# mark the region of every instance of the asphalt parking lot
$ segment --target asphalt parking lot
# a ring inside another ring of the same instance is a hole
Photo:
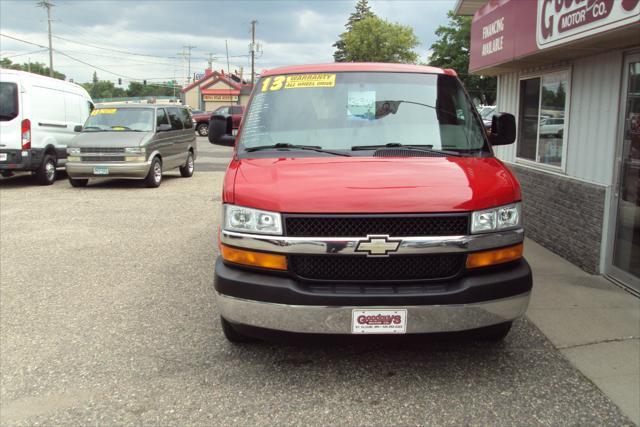
[[[243,345],[227,344],[220,329],[212,285],[222,177],[232,149],[212,146],[199,137],[199,156],[193,178],[181,178],[178,171],[167,173],[160,189],[148,189],[133,181],[97,181],[86,188],[71,188],[64,176],[52,187],[33,186],[29,176],[18,176],[0,181],[0,424],[5,425],[300,425],[625,425],[631,422],[587,379],[564,358],[528,320],[519,320],[503,344],[494,345],[456,337],[394,337],[383,341],[315,338]]]

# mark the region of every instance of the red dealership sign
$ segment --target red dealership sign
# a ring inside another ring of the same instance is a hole
[[[471,47],[470,70],[473,71],[511,61],[539,51],[627,25],[640,22],[640,0],[491,0],[476,13],[473,19],[471,31]]]

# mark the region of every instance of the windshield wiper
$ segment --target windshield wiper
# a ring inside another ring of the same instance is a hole
[[[426,152],[443,154],[462,157],[467,155],[456,151],[446,150],[441,150],[433,149],[431,145],[407,145],[399,143],[388,143],[383,145],[369,145],[355,146],[351,147],[351,151],[356,151],[375,150],[389,148],[400,148],[409,150],[422,151]]]
[[[341,156],[351,157],[351,155],[347,153],[343,153],[329,150],[326,150],[319,146],[314,146],[300,145],[285,143],[275,143],[277,144],[252,147],[245,148],[245,152],[251,152],[263,150],[277,149],[294,150],[305,150],[318,152]]]
[[[87,126],[83,128],[83,132],[88,130],[89,129],[97,129],[90,132],[105,132],[106,130],[96,126]]]

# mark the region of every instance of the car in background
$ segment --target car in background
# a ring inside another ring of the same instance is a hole
[[[484,128],[488,132],[491,130],[492,118],[496,111],[496,106],[483,106],[478,108],[478,111],[482,119]]]
[[[66,169],[70,184],[74,187],[85,187],[91,178],[115,178],[142,179],[147,187],[157,187],[161,184],[163,172],[178,168],[182,177],[191,177],[194,171],[194,161],[196,157],[196,138],[193,132],[193,122],[188,108],[180,106],[163,106],[123,104],[95,109],[91,114],[84,127],[78,126],[74,129],[80,133],[72,140],[67,149],[68,159]]]
[[[212,115],[221,115],[226,117],[231,116],[234,130],[238,129],[243,116],[245,107],[240,105],[232,105],[230,106],[221,106],[211,113],[204,112],[200,114],[193,114],[194,125],[197,133],[201,136],[207,136],[208,134],[210,119]]]
[[[11,176],[16,171],[29,171],[34,174],[37,182],[42,185],[52,185],[56,178],[56,168],[64,165],[67,157],[66,150],[67,145],[75,136],[74,127],[83,124],[94,107],[91,97],[84,88],[74,83],[17,70],[0,69],[0,171],[3,177]]]
[[[539,135],[542,137],[553,137],[562,138],[564,129],[564,118],[556,118],[550,117],[541,120],[540,127]]]

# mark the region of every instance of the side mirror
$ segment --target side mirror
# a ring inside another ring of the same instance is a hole
[[[217,115],[214,114],[210,117],[209,124],[208,138],[210,143],[221,145],[234,145],[235,141],[235,136],[232,135],[233,125],[231,116]]]
[[[74,128],[74,132],[81,132],[83,130],[83,126],[81,125],[76,125]]]
[[[491,145],[505,145],[512,144],[516,138],[516,125],[515,118],[512,114],[506,113],[499,113],[492,117],[491,133],[489,138]]]
[[[170,124],[161,124],[157,126],[157,130],[158,132],[169,131],[173,128],[172,127]]]

